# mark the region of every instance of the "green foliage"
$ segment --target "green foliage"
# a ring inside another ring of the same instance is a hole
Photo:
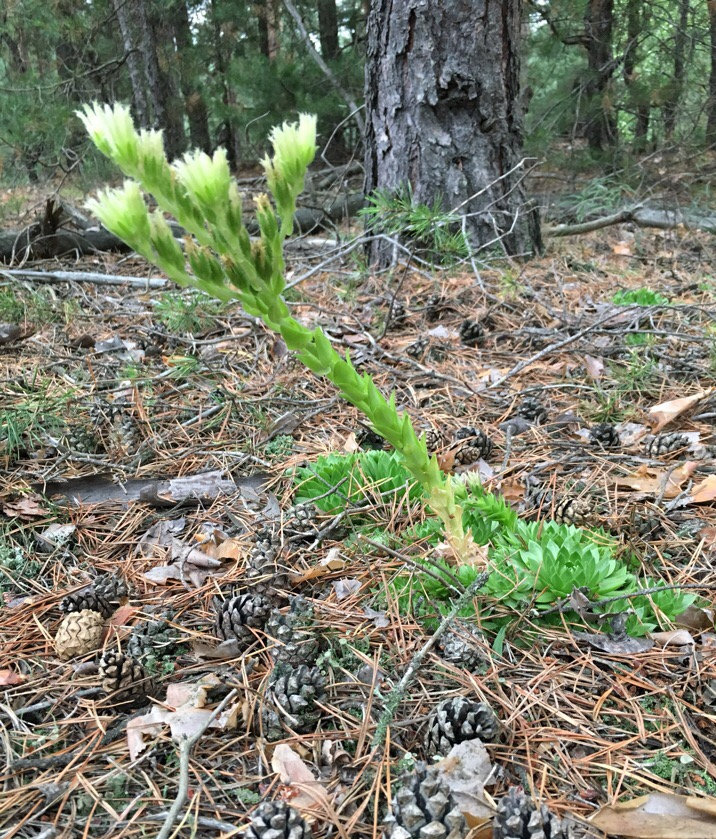
[[[634,194],[624,182],[623,176],[604,176],[590,179],[587,183],[574,197],[573,211],[578,222],[584,221],[588,218],[604,213],[613,211],[622,206],[626,201],[634,198]]]
[[[66,300],[58,299],[48,291],[42,290],[36,290],[25,292],[19,290],[2,288],[0,292],[0,320],[15,323],[19,323],[27,321],[38,325],[46,323],[68,323],[77,317],[81,310],[76,300]]]
[[[29,557],[27,553],[20,547],[12,544],[4,537],[0,535],[0,594],[10,592],[22,590],[17,581],[21,578],[27,578],[32,579],[37,577],[42,567],[42,563]]]
[[[368,205],[360,210],[360,216],[364,219],[369,230],[382,232],[398,237],[408,247],[412,247],[419,256],[441,265],[450,265],[469,256],[469,248],[459,225],[454,216],[444,210],[441,199],[437,199],[432,206],[414,202],[411,186],[407,184],[397,191],[375,190],[367,199]]]
[[[669,304],[669,299],[663,295],[648,288],[638,288],[640,289],[620,290],[612,297],[612,302],[618,305],[630,305],[634,304],[646,306]]]
[[[196,334],[203,332],[212,325],[214,317],[225,311],[226,305],[199,291],[193,291],[186,294],[174,293],[170,292],[162,294],[154,308],[155,316],[170,332]]]
[[[8,401],[4,407],[0,409],[0,455],[6,456],[11,460],[39,445],[44,445],[48,434],[56,433],[66,426],[67,418],[67,407],[73,395],[71,391],[51,392],[48,384],[40,380],[36,380],[30,383],[23,382],[15,386],[16,401],[13,405]]]
[[[296,469],[293,482],[297,487],[294,502],[298,504],[314,500],[318,508],[328,513],[336,513],[351,505],[382,496],[388,504],[395,494],[407,493],[410,500],[422,497],[423,493],[419,485],[415,483],[398,453],[375,450],[350,454],[331,454],[319,457],[314,464]],[[335,487],[337,491],[326,494],[328,490]]]
[[[264,445],[263,450],[266,456],[280,460],[286,458],[292,453],[294,445],[294,438],[290,435],[279,435],[274,438]]]

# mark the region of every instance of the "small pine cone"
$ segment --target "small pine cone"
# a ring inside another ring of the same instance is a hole
[[[447,437],[440,431],[433,428],[428,428],[424,431],[427,449],[430,454],[440,451],[447,446]]]
[[[78,612],[85,610],[89,610],[99,613],[103,618],[107,618],[114,610],[114,609],[103,595],[90,586],[90,587],[69,594],[64,597],[60,603],[60,610],[65,613]]]
[[[240,644],[248,646],[255,640],[255,636],[251,629],[263,629],[272,607],[271,601],[262,594],[248,592],[235,596],[227,600],[214,598],[214,606],[216,613],[215,626],[217,636],[224,640],[237,640]]]
[[[685,434],[677,433],[668,433],[654,436],[650,435],[645,438],[644,443],[644,450],[647,456],[655,458],[665,455],[689,446],[689,439]]]
[[[281,663],[276,665],[271,674],[262,710],[264,732],[269,740],[276,740],[284,736],[284,724],[297,733],[305,733],[314,729],[320,717],[320,709],[315,705],[325,697],[325,679],[318,667],[303,664],[296,667]]]
[[[250,823],[243,835],[247,839],[311,839],[312,835],[311,828],[296,809],[292,808],[285,801],[263,801],[256,809],[252,815]]]
[[[78,612],[71,612],[64,617],[57,631],[54,641],[56,652],[60,659],[65,660],[78,656],[83,656],[96,650],[101,644],[105,620],[100,613],[86,609]]]
[[[580,497],[566,496],[555,501],[553,516],[553,520],[561,524],[580,526],[586,526],[593,522],[596,514],[592,500],[587,497]]]
[[[494,711],[485,703],[473,701],[463,696],[456,696],[443,701],[430,713],[425,741],[425,748],[428,755],[446,755],[454,745],[467,741],[478,739],[484,742],[491,742],[498,732],[498,722]]]
[[[302,596],[293,598],[290,609],[286,614],[276,609],[271,612],[265,626],[265,633],[276,641],[271,650],[272,657],[276,663],[285,663],[296,667],[302,663],[314,663],[320,650],[320,640],[313,625],[312,616],[312,608]]]
[[[284,519],[284,535],[289,537],[293,541],[299,541],[298,536],[300,540],[313,541],[318,533],[317,519],[318,510],[315,504],[308,502],[291,507],[287,510]]]
[[[102,690],[107,694],[112,694],[112,699],[122,704],[133,704],[142,700],[156,689],[156,685],[151,677],[140,663],[130,656],[112,651],[106,651],[100,660],[99,669]]]
[[[463,321],[459,329],[459,334],[461,342],[467,346],[473,347],[478,345],[482,340],[484,336],[484,328],[480,322],[468,318]]]
[[[546,806],[542,805],[538,808],[531,799],[517,787],[512,787],[499,803],[493,824],[493,839],[568,839],[569,831],[556,816],[552,814]]]
[[[548,417],[548,411],[539,400],[533,397],[526,397],[519,405],[516,410],[515,414],[530,422],[540,424],[546,421]]]
[[[455,465],[470,465],[478,461],[489,457],[493,448],[493,444],[489,437],[482,431],[470,426],[466,426],[458,429],[453,438],[461,443],[455,450],[455,457],[454,461]]]
[[[273,596],[279,590],[285,589],[288,584],[288,575],[287,570],[281,562],[280,557],[282,550],[280,535],[270,528],[265,527],[258,530],[254,537],[254,545],[249,554],[246,572],[247,583],[250,588],[257,593]]]
[[[102,574],[95,578],[92,587],[95,592],[111,602],[118,602],[129,596],[131,592],[130,588],[125,579],[117,572],[113,574]]]
[[[609,423],[599,423],[591,428],[589,434],[591,444],[605,448],[614,448],[619,446],[621,442],[619,434],[614,425]]]
[[[392,310],[390,307],[390,303],[388,303],[390,316],[390,325],[396,327],[404,326],[407,321],[407,311],[403,302],[396,298],[392,301]]]
[[[92,454],[98,451],[99,446],[99,442],[95,434],[90,426],[83,424],[75,424],[69,428],[64,438],[64,443],[70,451],[79,453]]]
[[[380,435],[372,429],[365,426],[360,426],[355,434],[357,444],[363,449],[374,450],[382,450],[386,445],[386,440]]]
[[[553,494],[552,490],[547,486],[536,476],[532,475],[528,475],[525,481],[525,491],[522,505],[523,511],[537,511],[544,514],[550,510],[552,504]]]
[[[147,656],[160,657],[175,654],[180,635],[178,630],[170,624],[170,617],[147,621],[134,626],[126,645],[127,654],[140,662]]]
[[[480,639],[479,635],[466,627],[463,633],[448,631],[443,634],[438,642],[438,648],[440,655],[446,662],[465,669],[471,672],[475,672],[485,665],[485,659],[476,645]]]
[[[427,337],[421,336],[414,342],[408,345],[405,349],[405,354],[414,359],[419,360],[423,358],[429,346],[430,341]]]
[[[440,318],[445,308],[446,301],[443,295],[438,292],[430,295],[427,300],[425,306],[425,313],[426,319],[430,322],[435,322]]]
[[[453,796],[448,782],[440,776],[438,768],[419,763],[414,774],[410,776],[393,797],[391,812],[384,820],[384,839],[461,839],[468,835],[468,827],[465,819]]]

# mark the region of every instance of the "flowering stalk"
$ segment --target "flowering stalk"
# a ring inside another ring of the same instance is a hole
[[[303,188],[306,170],[315,155],[316,117],[301,114],[298,124],[286,124],[272,131],[273,156],[262,161],[279,218],[264,194],[255,199],[260,240],[252,242],[242,221],[241,202],[235,181],[231,178],[225,152],[222,148],[211,157],[196,150],[170,165],[164,155],[161,131],[136,131],[127,107],[92,105],[78,113],[95,145],[130,178],[120,189],[107,189],[88,205],[106,227],[181,286],[192,286],[223,300],[238,299],[247,312],[260,318],[270,329],[281,334],[288,348],[314,373],[328,377],[338,388],[342,396],[367,416],[375,429],[402,454],[407,468],[426,491],[428,503],[444,523],[446,535],[459,561],[469,561],[470,545],[462,525],[462,511],[456,504],[452,483],[441,471],[435,457],[429,457],[424,437],[418,438],[408,415],[397,412],[394,395],[387,401],[368,374],[359,375],[348,357],[341,358],[320,328],[310,330],[292,318],[281,296],[285,286],[284,239],[291,234],[297,198]],[[171,213],[189,234],[182,251],[162,213]],[[149,214],[141,190],[152,193],[160,209]]]

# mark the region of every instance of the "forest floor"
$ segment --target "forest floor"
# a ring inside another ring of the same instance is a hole
[[[9,837],[155,836],[177,795],[182,768],[188,785],[168,836],[221,836],[244,830],[258,801],[284,797],[312,821],[314,836],[379,837],[386,803],[411,760],[425,758],[425,723],[437,702],[456,694],[491,704],[501,724],[478,782],[488,803],[519,784],[557,813],[587,819],[600,811],[610,835],[674,835],[629,832],[628,813],[608,809],[618,802],[650,793],[663,825],[684,823],[685,795],[702,801],[687,817],[703,821],[703,836],[716,836],[716,632],[712,612],[716,550],[714,441],[716,366],[716,247],[712,236],[684,230],[656,231],[619,225],[574,239],[549,240],[547,254],[526,264],[404,268],[374,276],[355,252],[319,268],[328,254],[289,256],[290,282],[312,272],[287,294],[297,319],[320,326],[423,428],[477,427],[493,440],[493,451],[473,468],[524,517],[547,521],[556,513],[612,535],[618,561],[660,586],[680,585],[702,598],[678,619],[635,641],[592,617],[590,635],[574,611],[563,610],[548,624],[529,607],[490,628],[490,604],[475,594],[477,636],[456,623],[479,663],[461,667],[433,646],[395,710],[384,745],[371,746],[387,701],[413,657],[431,637],[430,602],[412,611],[393,583],[434,550],[426,540],[402,535],[428,514],[413,496],[364,488],[364,502],[321,517],[308,539],[286,538],[282,556],[291,574],[276,602],[285,612],[290,592],[309,600],[325,686],[310,731],[267,737],[262,722],[272,655],[267,636],[257,629],[247,649],[233,649],[215,638],[213,597],[242,589],[252,536],[261,524],[287,514],[294,493],[289,471],[325,455],[356,452],[360,420],[329,383],[306,372],[275,337],[234,307],[173,290],[0,279],[0,356],[2,360],[0,520],[0,719],[3,748],[0,831]],[[154,679],[150,698],[124,708],[100,688],[99,648],[63,662],[52,641],[64,617],[59,603],[103,573],[118,574],[130,589],[107,618],[99,647],[124,650],[151,622],[168,621],[141,654]],[[25,267],[156,277],[138,257],[112,254]],[[686,434],[672,452],[644,451],[644,438],[655,431]],[[613,423],[619,436],[612,446],[595,445],[588,433],[598,423]],[[458,333],[466,317],[480,322],[484,330],[476,346],[465,346]],[[527,396],[541,404],[544,414],[513,421]],[[198,736],[188,762],[181,757],[181,733]],[[131,724],[152,709],[155,724],[140,731]],[[405,305],[405,319],[390,319],[392,299]],[[475,835],[489,835],[479,806]],[[222,713],[207,727],[209,713],[223,700]]]

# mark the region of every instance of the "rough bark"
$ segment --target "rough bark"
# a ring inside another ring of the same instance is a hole
[[[127,0],[113,0],[113,5],[121,35],[124,49],[127,56],[127,68],[132,90],[132,104],[135,118],[140,127],[148,128],[150,124],[148,103],[146,95],[146,81],[136,35],[131,25],[127,7]]]
[[[612,53],[612,37],[614,0],[589,0],[585,17],[585,30],[588,59],[588,76],[585,88],[588,113],[585,129],[585,135],[592,150],[599,151],[613,144],[616,139],[617,128],[609,97],[609,83],[614,71],[614,65]]]
[[[337,13],[336,0],[318,0],[319,39],[320,43],[322,57],[326,60],[331,60],[336,58],[339,51],[338,28],[338,18]]]
[[[278,35],[279,24],[278,17],[277,0],[257,0],[256,9],[259,31],[259,45],[261,53],[270,60],[274,60],[278,53],[279,42]]]
[[[710,49],[711,55],[710,66],[709,99],[707,113],[707,133],[706,138],[709,145],[716,145],[716,0],[707,0],[707,4],[709,16],[710,32]]]
[[[172,21],[175,40],[180,61],[179,69],[181,89],[189,125],[190,140],[192,148],[199,148],[207,153],[211,152],[211,143],[209,131],[207,105],[198,85],[197,66],[187,7],[185,0],[176,0],[172,12]]]
[[[649,94],[639,82],[636,69],[638,62],[638,46],[641,35],[647,25],[646,17],[649,11],[640,0],[629,0],[627,8],[627,43],[624,55],[623,71],[625,84],[629,95],[630,106],[635,118],[634,133],[634,150],[641,153],[647,146],[650,114]]]
[[[235,171],[239,168],[241,161],[241,147],[239,133],[236,121],[232,114],[236,109],[236,96],[229,83],[227,71],[228,63],[220,19],[220,12],[216,0],[210,0],[211,17],[214,31],[213,48],[217,74],[219,78],[222,92],[222,102],[226,116],[217,133],[218,144],[226,147],[229,164]]]
[[[373,0],[368,22],[368,49],[366,72],[365,190],[396,191],[409,185],[415,202],[432,205],[439,200],[445,210],[455,209],[467,218],[468,231],[477,247],[499,240],[508,254],[528,255],[541,248],[538,216],[526,202],[521,182],[522,115],[519,104],[521,0],[497,3],[486,0],[430,4],[417,0],[394,3],[389,0]],[[385,242],[375,241],[371,257],[382,265],[390,258]]]
[[[675,33],[673,58],[674,62],[674,69],[668,98],[664,105],[664,128],[666,140],[671,139],[675,126],[678,107],[683,89],[685,76],[685,57],[687,37],[688,18],[690,9],[690,0],[679,0],[679,19]]]

